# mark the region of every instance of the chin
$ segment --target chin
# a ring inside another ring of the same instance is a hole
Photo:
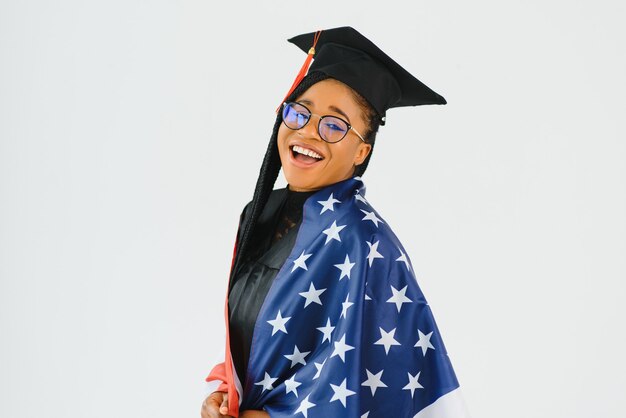
[[[287,182],[292,189],[303,190],[315,190],[319,189],[324,186],[319,184],[313,180],[308,180],[300,176],[292,176],[284,175]]]
[[[293,188],[300,190],[312,190],[324,187],[319,184],[319,179],[321,178],[321,174],[318,169],[314,171],[298,169],[298,167],[290,166],[288,161],[286,166],[281,159],[283,176],[288,184]]]

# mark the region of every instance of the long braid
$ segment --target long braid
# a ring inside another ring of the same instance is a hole
[[[281,165],[280,156],[278,151],[277,140],[278,131],[282,120],[280,112],[277,116],[267,150],[262,164],[251,204],[248,210],[250,211],[249,220],[243,227],[243,232],[241,241],[238,246],[237,255],[237,260],[241,260],[244,256],[251,240],[258,219],[268,199],[280,171]],[[312,72],[303,79],[290,96],[286,98],[286,101],[293,101],[312,85],[329,77],[328,75],[318,72]]]

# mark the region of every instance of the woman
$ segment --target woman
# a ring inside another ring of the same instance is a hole
[[[252,201],[247,204],[240,218],[225,313],[227,329],[225,361],[214,367],[206,380],[214,384],[202,407],[202,417],[281,417],[285,416],[323,417],[428,416],[463,416],[457,381],[432,315],[416,281],[410,260],[394,233],[365,198],[365,187],[361,178],[371,157],[379,125],[384,125],[386,110],[393,107],[445,103],[445,99],[420,82],[350,26],[301,35],[288,40],[310,53],[279,111]],[[288,184],[287,188],[272,190],[281,166]]]

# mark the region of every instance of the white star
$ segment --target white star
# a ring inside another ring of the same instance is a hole
[[[372,299],[369,295],[365,294],[364,300],[372,300]]]
[[[324,213],[327,210],[334,211],[334,206],[333,208],[334,203],[341,203],[341,202],[333,197],[333,193],[331,193],[329,198],[325,201],[318,201],[322,206],[322,211],[321,209],[320,215]]]
[[[345,343],[345,333],[344,335],[340,340],[335,342],[335,347],[333,352],[331,355],[331,357],[338,355],[345,364],[345,354],[346,352],[354,349],[355,347],[349,345]]]
[[[285,334],[289,334],[288,333],[285,327],[286,322],[292,317],[287,317],[283,318],[281,315],[281,311],[279,310],[277,315],[275,319],[273,320],[268,320],[267,322],[271,325],[273,326],[272,336],[276,334],[279,330],[285,333]]]
[[[293,375],[290,379],[286,380],[285,379],[286,394],[292,392],[294,393],[296,397],[298,397],[297,388],[297,387],[301,385],[303,383],[295,381],[295,375]]]
[[[381,334],[381,338],[373,344],[379,345],[383,345],[387,355],[389,350],[392,345],[401,345],[394,337],[396,329],[395,328],[388,332],[384,331],[380,326],[379,329]]]
[[[391,284],[391,288],[393,296],[386,301],[390,303],[395,303],[398,311],[399,313],[400,311],[403,303],[408,303],[412,302],[412,300],[405,296],[405,295],[407,287],[405,284],[405,287],[399,291],[392,285]]]
[[[339,386],[330,383],[331,388],[333,389],[334,393],[330,401],[331,402],[338,400],[341,402],[344,407],[346,407],[346,401],[347,397],[355,394],[356,392],[347,389],[346,384],[346,377],[343,381]]]
[[[310,352],[300,352],[297,346],[294,346],[294,350],[293,354],[283,356],[290,360],[291,360],[291,367],[299,363],[303,365],[307,365],[304,359]]]
[[[371,411],[368,411],[362,415],[361,418],[368,418],[369,412]]]
[[[343,264],[335,264],[334,266],[339,269],[341,270],[339,281],[344,277],[346,277],[350,280],[350,272],[353,267],[356,263],[350,263],[350,259],[347,253],[344,261]]]
[[[422,351],[424,357],[426,353],[429,348],[435,350],[435,348],[430,341],[430,339],[433,333],[432,331],[425,335],[418,328],[418,332],[419,338],[414,347],[419,347],[423,350]]]
[[[378,247],[379,241],[377,241],[373,244],[367,241],[366,241],[369,247],[370,251],[367,257],[369,263],[370,268],[375,258],[385,258],[377,251]]]
[[[277,380],[277,378],[273,378],[266,372],[265,371],[265,376],[263,380],[255,383],[255,385],[262,385],[263,387],[263,392],[266,390],[272,390],[273,388],[272,384]]]
[[[316,365],[317,371],[315,375],[312,379],[313,380],[317,379],[319,377],[323,367],[327,359],[326,359],[321,363],[314,362],[315,367]]]
[[[398,249],[402,255],[396,259],[396,261],[403,262],[406,264],[406,267],[409,272],[410,270],[410,266],[406,255],[399,247]]]
[[[342,312],[340,316],[340,318],[342,317],[346,318],[348,308],[355,304],[353,303],[348,301],[349,296],[349,292],[344,303],[343,301],[342,304]]]
[[[328,318],[327,321],[326,326],[322,327],[318,327],[317,330],[321,331],[323,333],[323,337],[322,342],[323,343],[328,339],[329,343],[331,340],[331,334],[335,327],[331,326],[330,318]]]
[[[320,290],[315,289],[314,285],[311,281],[309,289],[307,292],[300,292],[299,295],[300,295],[306,299],[304,307],[306,308],[310,303],[314,302],[320,305],[322,305],[322,303],[319,297],[326,289],[318,289]]]
[[[369,212],[365,210],[361,209],[362,212],[366,214],[367,215],[363,218],[362,219],[363,221],[368,220],[372,221],[378,228],[378,222],[385,223],[379,218],[378,218],[374,212],[374,211]]]
[[[341,242],[340,235],[339,237],[339,232],[346,227],[346,225],[342,225],[338,226],[335,220],[332,225],[328,228],[322,231],[326,235],[327,235],[325,243],[325,246],[332,239],[336,240],[340,242]]]
[[[297,268],[299,267],[305,269],[303,270],[308,270],[308,269],[305,262],[312,254],[306,254],[303,250],[302,253],[297,259],[293,261],[294,265],[292,268],[291,272],[292,272]]]
[[[381,379],[384,370],[382,370],[376,374],[371,373],[367,368],[366,371],[368,376],[367,380],[362,383],[362,386],[369,386],[373,397],[378,387],[387,387],[387,385],[382,382]]]
[[[364,203],[369,205],[369,202],[357,191],[355,194],[355,199],[360,201]]]
[[[421,372],[419,372],[414,376],[413,377],[410,373],[406,373],[408,374],[408,383],[404,388],[403,386],[403,390],[410,390],[411,392],[411,397],[413,398],[414,393],[415,389],[423,388],[423,386],[418,382],[418,378],[419,378]]]
[[[309,409],[314,406],[316,406],[317,405],[308,401],[310,395],[309,393],[303,400],[298,408],[293,414],[297,414],[299,411],[303,414],[305,418],[307,418],[307,414],[308,410]]]

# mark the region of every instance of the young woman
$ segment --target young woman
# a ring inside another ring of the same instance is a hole
[[[365,198],[365,187],[361,178],[371,157],[378,128],[384,124],[386,111],[391,107],[446,103],[445,99],[424,85],[353,28],[341,27],[298,36],[289,40],[308,53],[307,60],[279,110],[252,201],[247,204],[240,217],[225,312],[227,329],[225,362],[216,365],[206,379],[212,392],[202,404],[201,417],[310,417],[445,416],[464,416],[456,378],[431,312],[417,284],[411,262],[402,245],[382,217]],[[287,188],[272,190],[281,167],[288,184]]]

